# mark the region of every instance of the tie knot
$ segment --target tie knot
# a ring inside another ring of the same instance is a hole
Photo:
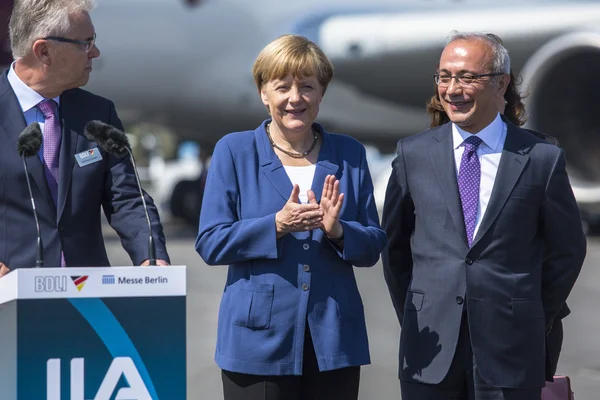
[[[466,151],[471,152],[472,152],[476,151],[479,146],[482,142],[482,141],[483,140],[476,136],[472,135],[465,140],[463,142],[463,147],[464,145]]]
[[[41,101],[38,105],[39,109],[41,110],[44,115],[46,119],[53,117],[55,114],[57,104],[54,100],[50,99],[48,99]]]

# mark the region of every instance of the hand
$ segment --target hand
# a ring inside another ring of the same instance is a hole
[[[295,184],[288,200],[282,209],[277,213],[275,217],[277,233],[278,238],[290,232],[308,231],[319,228],[321,225],[323,213],[317,203],[313,192],[309,190],[308,192],[309,204],[299,204],[298,196],[299,194],[299,186]]]
[[[169,266],[170,264],[164,260],[160,259],[156,259],[156,266]],[[147,259],[142,262],[141,266],[148,266],[150,265],[149,260],[150,259]]]
[[[0,277],[2,277],[10,272],[10,270],[4,263],[0,262]]]
[[[323,212],[322,229],[328,238],[335,239],[342,237],[343,233],[343,228],[339,221],[339,218],[344,198],[344,194],[339,194],[339,180],[336,180],[334,175],[328,175],[325,180],[323,188],[320,206]]]

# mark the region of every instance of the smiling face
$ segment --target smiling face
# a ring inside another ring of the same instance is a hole
[[[458,84],[456,79],[452,79],[448,86],[438,86],[438,92],[442,105],[450,120],[466,131],[472,133],[477,133],[491,123],[498,113],[498,105],[503,99],[510,78],[507,74],[494,77],[482,77],[467,85]],[[479,40],[457,40],[447,45],[441,56],[439,67],[439,74],[449,76],[468,74],[475,75],[497,72],[492,70],[493,53],[489,44]]]
[[[319,108],[323,95],[323,89],[315,75],[298,77],[289,74],[285,77],[280,79],[273,79],[264,84],[261,90],[261,98],[264,104],[268,109],[274,124],[276,124],[280,131],[284,133],[310,133],[312,124],[318,115]]]

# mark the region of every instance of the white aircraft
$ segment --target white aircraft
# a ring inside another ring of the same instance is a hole
[[[228,132],[255,128],[267,115],[251,76],[251,67],[259,51],[270,41],[285,32],[305,35],[319,44],[335,65],[335,75],[322,104],[318,120],[330,130],[348,134],[391,152],[399,138],[425,130],[429,122],[423,106],[434,90],[432,77],[445,39],[452,30],[484,31],[499,34],[511,54],[513,70],[523,77],[521,88],[530,93],[527,103],[530,114],[528,127],[557,137],[566,153],[574,190],[583,212],[587,215],[600,215],[600,125],[595,114],[600,107],[600,2],[593,1],[553,0],[462,0],[307,0],[299,1],[253,0],[98,0],[92,15],[102,56],[95,63],[88,89],[115,101],[120,115],[126,123],[141,122],[159,123],[174,130],[181,139],[192,139],[208,147]]]

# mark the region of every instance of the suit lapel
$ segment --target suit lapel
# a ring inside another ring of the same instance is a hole
[[[267,137],[266,130],[266,124],[271,121],[266,120],[262,123],[260,127],[255,130],[255,139],[259,156],[260,168],[261,172],[273,186],[276,191],[280,194],[283,199],[288,200],[293,188],[292,184],[281,162],[274,152]]]
[[[434,167],[435,173],[450,214],[457,230],[463,239],[465,246],[468,246],[462,208],[458,188],[452,136],[451,128],[451,124],[446,124],[440,128],[434,138],[435,142],[430,153],[431,161]]]
[[[507,122],[507,135],[501,157],[496,177],[494,183],[489,203],[473,242],[473,247],[482,238],[493,223],[502,209],[529,160],[527,144],[523,139],[518,130],[513,124]]]
[[[7,137],[6,143],[13,147],[16,153],[16,145],[19,135],[26,127],[26,122],[20,105],[17,98],[8,81],[6,72],[0,76],[0,127],[4,132]],[[27,158],[27,164],[28,170],[33,182],[33,185],[37,186],[43,198],[48,204],[50,209],[55,210],[55,207],[53,203],[52,196],[48,187],[42,163],[38,155]],[[41,199],[35,198],[36,202],[42,201]]]
[[[335,150],[333,147],[329,138],[329,134],[318,124],[314,124],[314,128],[321,134],[322,143],[319,155],[311,188],[315,195],[316,201],[320,201],[322,195],[322,191],[325,179],[329,175],[336,175],[340,167],[335,163],[336,159]]]
[[[69,191],[74,163],[74,155],[76,151],[79,134],[73,130],[70,123],[74,120],[73,107],[69,103],[67,96],[61,96],[60,115],[62,131],[62,135],[59,164],[59,180],[57,202],[57,206],[59,221],[63,211]]]

